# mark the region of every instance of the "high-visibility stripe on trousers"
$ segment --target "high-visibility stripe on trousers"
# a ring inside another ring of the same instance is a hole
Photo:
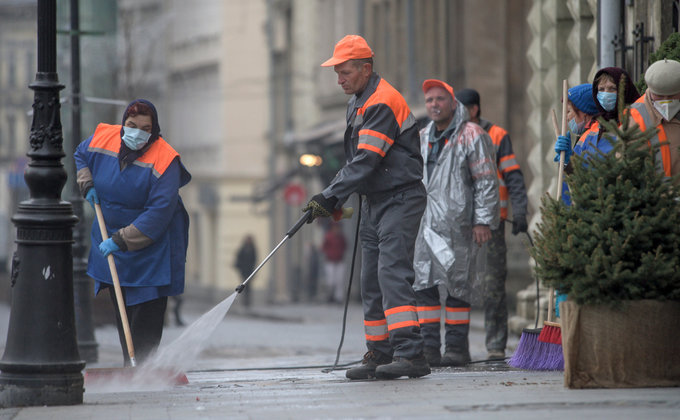
[[[416,299],[412,286],[415,276],[413,269],[413,263],[415,240],[426,202],[426,193],[422,181],[400,190],[363,196],[360,232],[362,251],[361,291],[364,314],[364,322],[367,346],[369,350],[376,350],[386,354],[409,359],[416,357],[423,352],[423,338],[420,331],[416,309]]]
[[[438,325],[440,324],[441,316],[441,305],[437,305],[435,306],[418,306],[417,310],[419,322],[421,325],[427,323],[435,323]]]
[[[364,320],[365,336],[367,341],[378,341],[387,340],[389,336],[388,328],[386,319],[382,319],[380,320],[371,321],[367,320]]]
[[[366,319],[364,322],[366,337],[366,341],[374,341],[387,340],[391,331],[401,328],[412,327],[418,327],[419,325],[415,306],[399,306],[401,307],[392,308],[385,311],[386,319],[371,321]]]
[[[424,338],[425,346],[439,349],[441,345],[441,329],[442,309],[438,287],[436,286],[431,288],[416,291],[417,307],[421,332]],[[466,302],[448,295],[447,296],[444,311],[445,338],[444,342],[447,347],[451,347],[460,351],[466,351],[468,348],[468,337],[470,321],[470,305]]]
[[[470,307],[447,307],[445,308],[446,312],[446,318],[445,323],[448,325],[453,325],[470,324]]]

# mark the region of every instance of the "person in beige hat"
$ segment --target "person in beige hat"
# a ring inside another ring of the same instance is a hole
[[[680,173],[680,118],[680,62],[672,59],[662,59],[649,66],[644,76],[648,87],[643,96],[631,106],[631,116],[643,131],[651,127],[657,127],[658,131],[650,141],[651,145],[660,145],[656,155],[657,168],[663,171],[666,176],[672,176]]]
[[[332,57],[323,63],[324,67],[333,67],[337,75],[337,81],[347,95],[351,95],[347,110],[347,126],[344,137],[346,162],[327,188],[312,197],[302,211],[312,211],[312,218],[328,217],[344,203],[352,193],[359,193],[362,197],[360,230],[362,251],[361,286],[367,351],[361,365],[347,370],[346,375],[349,379],[394,379],[402,376],[417,377],[429,374],[431,370],[424,355],[424,344],[416,310],[416,298],[412,286],[415,276],[413,265],[415,242],[420,221],[426,205],[427,195],[423,182],[423,164],[416,121],[402,95],[385,80],[373,71],[373,53],[364,38],[358,35],[347,35],[336,44]]]

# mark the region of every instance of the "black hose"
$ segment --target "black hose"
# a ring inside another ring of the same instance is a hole
[[[338,363],[341,351],[344,341],[346,326],[346,322],[349,302],[350,300],[354,269],[357,251],[357,247],[359,240],[359,231],[361,219],[361,207],[362,201],[361,196],[359,196],[358,213],[352,256],[348,285],[344,305],[343,318],[340,342],[337,350],[335,362],[331,368],[321,370],[326,373],[329,373],[333,371],[338,367]],[[356,361],[350,364],[358,363]]]

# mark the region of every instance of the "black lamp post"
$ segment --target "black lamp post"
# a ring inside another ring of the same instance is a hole
[[[77,221],[70,203],[61,200],[61,192],[68,177],[61,161],[64,156],[59,97],[60,86],[56,70],[56,2],[52,0],[38,0],[37,18],[38,38],[38,69],[35,82],[29,86],[34,91],[33,118],[30,135],[30,151],[26,154],[30,159],[24,176],[30,192],[30,198],[20,203],[17,212],[12,219],[17,228],[17,249],[13,258],[11,281],[12,290],[10,319],[4,355],[0,361],[0,403],[1,407],[81,404],[83,400],[83,370],[85,363],[80,359],[76,337],[73,289],[72,230]]]

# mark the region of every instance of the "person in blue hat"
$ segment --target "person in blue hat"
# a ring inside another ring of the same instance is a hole
[[[567,116],[570,133],[578,139],[583,133],[589,129],[595,121],[595,117],[599,112],[592,96],[592,83],[585,83],[568,89]]]
[[[592,94],[592,83],[585,83],[573,87],[568,90],[567,107],[567,113],[569,132],[566,136],[558,136],[555,146],[555,162],[559,161],[560,152],[564,150],[567,154],[566,163],[568,163],[572,148],[572,143],[571,138],[578,140],[593,128],[596,123],[596,116],[599,112]],[[568,206],[571,203],[566,182],[563,183],[563,195],[562,199]]]

